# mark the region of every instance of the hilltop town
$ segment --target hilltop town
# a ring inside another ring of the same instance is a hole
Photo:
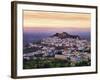
[[[61,32],[63,33],[57,33],[48,37],[43,39],[36,42],[30,43],[24,47],[23,52],[24,52],[23,55],[24,62],[25,60],[26,62],[31,60],[32,61],[33,59],[33,62],[38,59],[39,60],[40,60],[41,63],[38,61],[39,64],[40,65],[32,65],[40,68],[46,67],[48,67],[51,65],[48,65],[50,62],[53,63],[54,63],[54,60],[59,60],[55,62],[58,62],[59,64],[61,60],[61,63],[61,64],[55,66],[59,67],[74,66],[87,66],[91,65],[91,46],[90,41],[84,40],[81,39],[80,36],[76,35],[71,35],[65,32]],[[47,65],[46,63],[46,59],[47,61],[48,64]],[[64,64],[62,64],[63,62],[64,60]],[[54,64],[53,67],[55,67]],[[24,63],[26,64],[25,61]],[[44,62],[45,64],[43,64]],[[64,65],[65,64],[67,65]]]

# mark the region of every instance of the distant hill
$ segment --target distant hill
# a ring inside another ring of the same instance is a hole
[[[72,35],[66,32],[61,32],[63,33],[57,33],[51,36],[52,37],[58,37],[62,39],[65,38],[71,38],[76,39],[80,39],[80,36],[76,35]]]

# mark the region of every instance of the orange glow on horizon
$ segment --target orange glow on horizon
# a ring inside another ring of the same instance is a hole
[[[65,12],[67,13],[57,12],[49,12],[35,11],[24,11],[24,22],[23,24],[25,28],[42,28],[40,29],[45,28],[51,29],[49,28],[53,29],[57,29],[55,28],[59,29],[64,28],[62,29],[71,28],[76,29],[74,28],[79,29],[77,28],[82,29],[86,29],[90,28],[91,24],[91,16],[90,14],[82,13],[69,13]]]

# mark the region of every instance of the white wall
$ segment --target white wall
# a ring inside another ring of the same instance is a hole
[[[11,7],[10,9],[11,5],[11,0],[0,0],[0,80],[15,80],[10,78],[11,58],[11,47],[10,49],[11,45]],[[49,77],[41,78],[36,78],[32,79],[34,78],[26,79],[27,80],[100,80],[100,70],[99,68],[99,72],[98,74],[84,75],[76,75],[70,76],[54,77],[50,77],[48,78]],[[100,0],[31,0],[30,1],[45,2],[58,3],[71,4],[75,4],[90,5],[100,5],[100,1]],[[98,16],[99,22],[100,20],[100,16]],[[100,57],[99,50],[98,54],[99,56],[97,57]],[[99,14],[100,12],[100,6],[99,7]],[[100,41],[100,36],[99,39],[98,41]],[[99,60],[98,64],[100,61],[100,58]],[[98,27],[100,25],[99,23]],[[100,33],[98,30],[99,34],[100,34]],[[99,45],[100,43],[100,42],[98,43]],[[100,68],[100,64],[97,65],[99,65]],[[25,1],[27,0],[23,0]],[[22,80],[24,80],[23,78]],[[100,45],[99,46],[100,48]]]

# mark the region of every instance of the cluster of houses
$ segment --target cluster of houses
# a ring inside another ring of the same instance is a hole
[[[38,43],[29,43],[29,46],[26,48],[25,49],[31,48],[31,51],[28,52],[23,54],[23,58],[27,60],[41,58],[41,59],[50,58],[65,60],[69,59],[70,57],[70,61],[74,63],[76,63],[82,61],[86,61],[91,60],[91,53],[90,55],[91,51],[91,47],[90,42],[86,40],[82,40],[77,38],[73,39],[75,38],[64,38],[62,39],[58,37],[47,37],[49,38],[42,39],[40,43],[36,44]]]

